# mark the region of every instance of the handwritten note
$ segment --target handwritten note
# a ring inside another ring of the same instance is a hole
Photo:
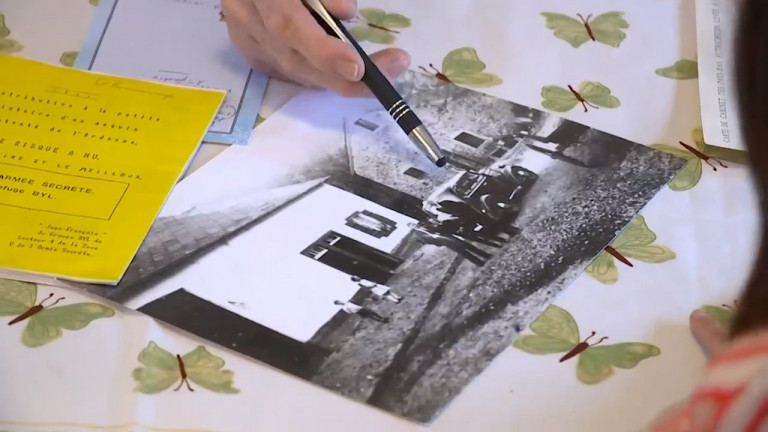
[[[8,56],[0,55],[0,207],[3,222],[0,226],[0,267],[27,272],[93,282],[113,283],[118,281],[138,248],[171,189],[183,172],[222,103],[224,92],[180,87],[68,69]]]
[[[230,43],[225,22],[221,20],[219,0],[102,0],[91,30],[75,64],[77,68],[197,88],[222,89],[228,94],[206,136],[206,141],[233,144],[247,144],[258,114],[268,77],[252,71],[247,62]]]

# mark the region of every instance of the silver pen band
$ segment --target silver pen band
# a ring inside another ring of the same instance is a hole
[[[419,125],[411,131],[408,135],[411,141],[434,163],[439,166],[445,165],[446,159],[436,142],[424,125]]]
[[[400,100],[391,106],[388,111],[391,117],[396,121],[397,121],[404,115],[411,110],[409,106],[402,100]]]

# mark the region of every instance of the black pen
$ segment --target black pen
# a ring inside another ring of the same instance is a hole
[[[414,144],[434,163],[439,167],[446,165],[446,158],[432,136],[415,113],[411,109],[388,80],[344,27],[340,21],[331,15],[319,0],[303,0],[304,4],[309,8],[318,22],[326,31],[329,35],[334,36],[351,45],[356,49],[362,58],[365,70],[362,80]]]

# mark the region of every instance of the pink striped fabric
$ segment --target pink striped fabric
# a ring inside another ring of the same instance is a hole
[[[702,380],[691,396],[650,428],[648,432],[768,432],[768,330],[734,340],[729,349],[711,360],[706,369]]]

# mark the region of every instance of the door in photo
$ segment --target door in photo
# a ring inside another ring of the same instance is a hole
[[[382,284],[387,284],[390,279],[404,260],[397,256],[377,249],[373,247],[333,231],[329,231],[302,251],[301,254],[307,257],[343,272]]]

